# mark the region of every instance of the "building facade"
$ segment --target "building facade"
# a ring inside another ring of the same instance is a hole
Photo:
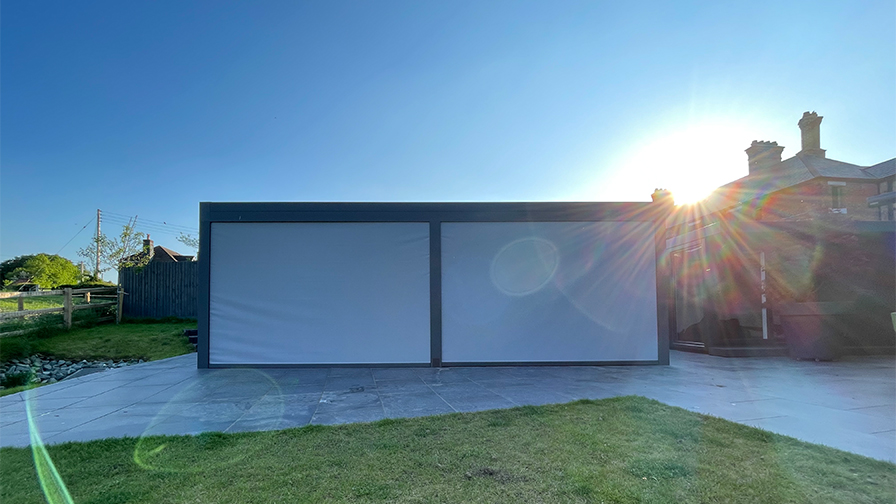
[[[783,147],[772,141],[754,141],[747,150],[749,174],[717,189],[702,203],[675,208],[667,223],[667,250],[674,282],[673,348],[705,350],[718,355],[757,355],[763,350],[786,352],[787,336],[782,333],[780,315],[783,304],[799,301],[839,302],[869,318],[888,318],[894,304],[896,267],[893,250],[896,158],[867,167],[828,158],[819,140],[822,117],[813,112],[805,112],[799,122],[802,140],[801,150],[790,158],[782,159]],[[854,338],[847,343],[857,350],[893,346],[893,333],[882,323],[868,327],[866,339]],[[775,296],[786,290],[788,296]]]

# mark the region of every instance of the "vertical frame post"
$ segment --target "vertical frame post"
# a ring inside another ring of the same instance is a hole
[[[664,212],[661,219],[655,220],[655,241],[657,316],[657,342],[658,346],[657,363],[661,365],[668,365],[670,361],[670,332],[672,328],[670,321],[670,313],[674,302],[671,278],[671,262],[670,257],[666,252],[666,238],[665,219],[666,213]]]
[[[210,329],[209,323],[210,275],[210,236],[211,224],[209,218],[209,202],[200,202],[200,222],[199,233],[200,243],[198,253],[198,268],[199,294],[197,302],[197,325],[198,329],[197,348],[197,367],[201,369],[209,368]]]
[[[431,363],[431,367],[441,367],[442,357],[442,332],[441,293],[442,289],[441,280],[441,221],[437,218],[433,218],[430,222],[430,235],[429,239],[430,247],[430,325]]]

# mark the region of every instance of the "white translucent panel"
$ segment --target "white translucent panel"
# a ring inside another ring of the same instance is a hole
[[[210,320],[209,353],[210,364],[341,364],[429,363],[430,354],[429,223],[212,223],[211,228],[210,253]]]
[[[441,227],[442,249],[442,362],[655,361],[658,357],[655,236],[651,223],[612,222],[508,222],[504,223],[443,223]]]

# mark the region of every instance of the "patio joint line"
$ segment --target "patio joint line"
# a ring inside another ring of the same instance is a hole
[[[327,368],[327,375],[321,388],[321,391],[316,402],[315,406],[307,425],[311,425],[319,409],[322,398],[328,384],[330,380],[330,375],[332,368]]]
[[[272,385],[271,388],[263,394],[248,408],[235,420],[222,432],[227,432],[247,414],[254,406],[261,402],[264,397],[267,397],[274,388]]]
[[[446,404],[456,413],[460,412],[454,407],[454,406],[443,397],[434,389],[433,389],[432,385],[423,380],[423,377],[418,375],[418,378],[438,397]],[[439,367],[437,372],[437,376],[439,376],[444,368]],[[439,378],[440,382],[442,380]]]
[[[382,411],[383,411],[383,418],[388,418],[382,399],[379,389],[379,385],[375,375],[371,369],[370,371],[371,377],[372,377],[377,394],[379,403]]]

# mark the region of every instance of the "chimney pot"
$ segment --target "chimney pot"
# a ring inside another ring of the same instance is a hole
[[[805,111],[798,124],[801,130],[801,151],[796,154],[799,156],[812,156],[825,158],[825,150],[820,148],[820,127],[823,117],[814,112]]]
[[[753,174],[766,169],[781,162],[782,158],[783,146],[778,146],[777,142],[771,141],[758,141],[754,140],[749,148],[745,150],[748,157],[749,174]]]
[[[674,205],[674,201],[673,196],[671,191],[663,188],[657,188],[651,195],[652,201],[656,203],[670,204]]]
[[[151,259],[154,254],[154,244],[150,237],[148,233],[143,241],[143,247],[144,253],[148,254]]]

